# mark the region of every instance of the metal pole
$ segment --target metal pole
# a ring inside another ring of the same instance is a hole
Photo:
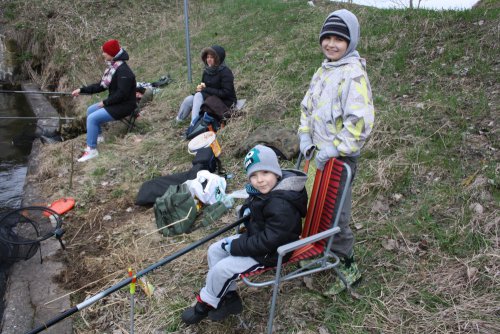
[[[186,49],[187,56],[188,76],[188,83],[192,83],[192,76],[191,63],[190,48],[189,23],[188,4],[188,0],[184,0],[184,5],[185,29]]]
[[[136,284],[136,276],[134,275],[132,279],[132,281],[130,285],[131,303],[130,316],[130,334],[134,334],[134,312],[135,304],[134,299]]]
[[[126,286],[132,282],[132,277],[128,277],[128,278],[89,298],[77,305],[57,316],[51,319],[45,323],[26,333],[27,334],[32,334],[39,333],[71,315],[93,304],[99,300]],[[136,278],[139,278],[152,271],[191,251],[210,240],[232,229],[241,224],[249,218],[249,216],[245,216],[233,223],[215,232],[196,242],[195,242],[171,255],[164,258],[160,261],[135,274]]]
[[[67,120],[73,120],[77,118],[75,117],[65,117],[47,116],[36,116],[32,117],[14,116],[0,116],[0,119],[25,119],[29,120],[36,119],[48,119]]]

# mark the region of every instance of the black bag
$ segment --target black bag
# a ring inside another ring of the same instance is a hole
[[[220,122],[213,117],[205,113],[204,112],[203,116],[198,116],[194,121],[193,125],[190,125],[186,132],[186,139],[191,139],[202,133],[206,132],[210,130],[209,125],[215,133],[220,127]]]
[[[162,196],[168,188],[169,186],[182,184],[188,180],[192,180],[196,178],[197,172],[202,169],[201,165],[197,165],[197,166],[188,171],[169,175],[161,176],[144,182],[141,186],[136,197],[135,204],[142,206],[150,206],[154,205],[156,198]]]
[[[206,147],[196,151],[196,155],[192,162],[193,167],[197,165],[201,165],[201,170],[207,170],[212,173],[216,173],[220,174],[223,173],[222,165],[220,159],[215,156],[211,147]]]
[[[159,177],[146,181],[142,184],[136,197],[135,204],[142,206],[152,206],[157,198],[163,195],[169,186],[181,184],[188,180],[192,180],[196,178],[198,171],[203,170],[207,170],[213,173],[216,172],[221,175],[225,175],[220,159],[215,157],[211,148],[207,147],[196,151],[196,155],[192,162],[192,168],[188,171]]]

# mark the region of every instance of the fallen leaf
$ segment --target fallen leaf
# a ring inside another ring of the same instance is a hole
[[[476,202],[470,205],[469,208],[470,209],[475,213],[479,215],[483,214],[484,213],[484,209],[482,205]]]
[[[393,239],[385,239],[382,241],[382,245],[384,249],[389,250],[393,250],[397,248],[398,246],[397,241]]]
[[[477,275],[478,269],[475,267],[468,267],[467,270],[467,276],[470,281],[476,280],[475,279]]]
[[[380,213],[384,213],[388,211],[389,211],[389,206],[385,203],[384,203],[380,200],[376,200],[373,205],[372,207],[372,211],[375,211]]]
[[[392,195],[392,198],[397,202],[399,202],[403,197],[403,195],[399,193],[396,193]]]
[[[359,230],[363,228],[365,226],[361,223],[357,223],[353,226],[355,226],[356,230]]]
[[[330,333],[327,329],[323,327],[319,327],[318,329],[318,333],[321,334],[330,334]]]
[[[307,288],[313,290],[314,288],[313,284],[313,280],[312,277],[308,276],[305,276],[303,280]]]

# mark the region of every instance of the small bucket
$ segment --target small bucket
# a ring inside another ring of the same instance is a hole
[[[195,155],[197,150],[211,146],[211,148],[216,158],[221,154],[221,148],[216,138],[216,134],[212,131],[208,131],[200,134],[191,140],[188,144],[188,153]]]

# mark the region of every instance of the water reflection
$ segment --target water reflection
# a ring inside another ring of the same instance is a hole
[[[24,181],[26,173],[28,156],[31,150],[32,141],[36,127],[36,120],[8,119],[0,119],[0,209],[19,207],[22,199]],[[0,93],[0,117],[30,116],[34,116],[24,96],[20,94],[6,94]]]

